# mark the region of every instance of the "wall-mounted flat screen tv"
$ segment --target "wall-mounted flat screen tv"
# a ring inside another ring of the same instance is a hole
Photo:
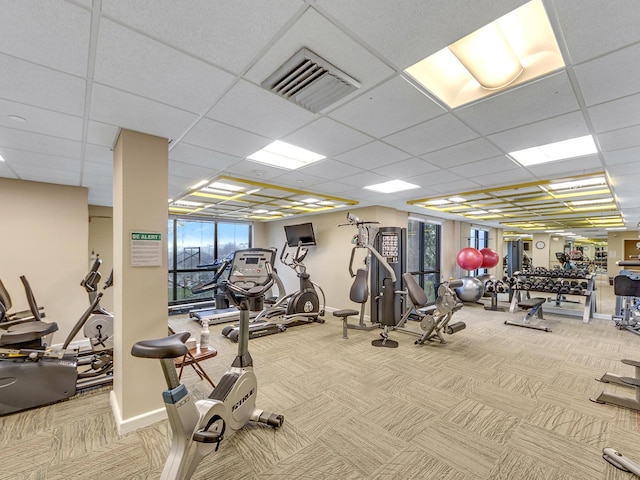
[[[306,223],[295,225],[284,226],[286,239],[288,246],[293,247],[300,245],[305,246],[312,246],[316,245],[316,241],[312,223]]]

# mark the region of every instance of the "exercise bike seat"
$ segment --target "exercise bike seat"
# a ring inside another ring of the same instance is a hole
[[[50,322],[32,321],[24,323],[17,323],[10,325],[4,324],[0,330],[0,346],[16,346],[37,340],[45,336],[58,330],[58,325],[54,322]]]
[[[151,340],[146,340],[137,342],[132,346],[131,353],[134,357],[159,359],[166,358],[174,358],[182,356],[186,354],[188,349],[185,343],[190,336],[190,332],[181,332],[169,336]]]

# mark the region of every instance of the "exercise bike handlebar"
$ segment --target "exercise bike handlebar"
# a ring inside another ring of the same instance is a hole
[[[102,263],[101,257],[96,258],[89,271],[80,284],[88,293],[92,293],[97,291],[99,282],[101,278],[101,275],[99,271],[99,268]]]

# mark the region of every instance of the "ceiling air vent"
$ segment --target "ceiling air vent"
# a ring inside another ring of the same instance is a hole
[[[317,113],[360,87],[359,82],[304,47],[292,57],[275,72],[262,82],[262,87],[312,112]]]

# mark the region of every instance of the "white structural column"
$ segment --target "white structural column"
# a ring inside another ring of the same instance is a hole
[[[159,364],[154,360],[131,357],[131,346],[138,340],[167,336],[167,242],[168,139],[122,129],[114,150],[113,197],[114,273],[115,357],[114,388],[111,394],[111,404],[119,432],[123,434],[154,422],[165,416],[160,393],[165,387]]]

